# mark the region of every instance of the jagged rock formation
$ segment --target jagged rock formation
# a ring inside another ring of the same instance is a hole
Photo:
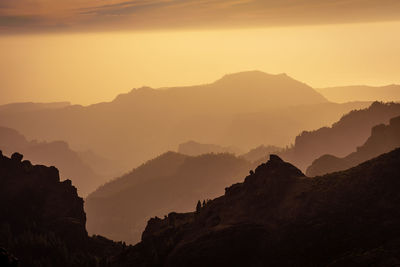
[[[358,110],[354,110],[344,116],[330,127],[324,127],[314,131],[304,131],[296,137],[294,146],[279,154],[281,157],[304,170],[316,159],[323,155],[328,154],[338,157],[343,157],[354,151],[357,147],[362,145],[366,141],[370,135],[370,131],[373,126],[384,123],[387,124],[391,118],[395,117],[400,115],[400,103],[389,103],[373,102],[369,108]]]
[[[231,154],[209,154],[193,157],[173,152],[168,152],[135,169],[130,173],[106,184],[88,196],[85,206],[88,218],[87,228],[90,233],[100,234],[115,240],[122,240],[133,244],[138,242],[148,219],[155,215],[162,216],[172,210],[183,212],[190,211],[198,200],[213,198],[222,194],[226,185],[238,182],[249,170],[253,165],[245,160],[238,158]]]
[[[119,257],[115,258],[115,264],[124,262],[137,266],[392,266],[400,264],[400,197],[398,193],[400,188],[400,148],[346,171],[335,173],[312,179],[304,176],[300,170],[276,156],[272,156],[268,162],[257,167],[255,172],[246,177],[245,181],[227,188],[225,195],[210,201],[197,212],[180,214],[171,213],[164,219],[154,218],[150,220],[143,234],[141,242]]]
[[[345,157],[340,158],[330,155],[325,155],[317,159],[308,167],[306,172],[308,176],[315,176],[338,171],[344,170],[357,165],[364,161],[368,160],[379,155],[390,151],[396,148],[400,147],[400,116],[391,119],[388,125],[381,124],[372,128],[371,135],[363,145],[357,148],[357,151],[352,153]]]
[[[70,180],[60,181],[58,170],[54,167],[48,167],[41,165],[32,165],[28,160],[23,160],[23,156],[18,153],[14,153],[11,158],[5,157],[0,152],[0,203],[4,203],[0,207],[0,245],[19,260],[20,266],[95,266],[101,263],[104,267],[107,262],[105,258],[111,252],[115,253],[123,248],[122,244],[118,244],[100,237],[88,237],[85,227],[86,217],[83,207],[83,199],[78,196],[76,188],[72,185]],[[11,255],[1,251],[1,261],[4,255]],[[15,262],[12,257],[8,256],[9,262]]]
[[[44,142],[28,141],[23,135],[16,131],[16,130],[4,127],[0,127],[0,148],[4,154],[11,155],[13,152],[18,151],[25,155],[25,157],[35,164],[41,164],[53,166],[57,166],[59,168],[61,178],[72,180],[77,187],[80,195],[85,196],[106,181],[104,176],[98,174],[87,164],[81,159],[79,154],[71,149],[67,143],[63,141]]]

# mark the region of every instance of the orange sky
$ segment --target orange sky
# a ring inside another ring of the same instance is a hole
[[[400,0],[334,0],[330,1],[300,0],[261,1],[257,0],[206,0],[202,1],[184,0],[144,0],[140,1],[102,0],[0,0],[0,7],[0,77],[0,104],[18,101],[70,101],[74,103],[87,104],[114,99],[116,95],[144,85],[155,87],[198,84],[212,82],[225,74],[247,70],[259,70],[271,73],[285,73],[316,87],[357,84],[381,85],[400,82],[399,70],[400,66],[400,21]]]

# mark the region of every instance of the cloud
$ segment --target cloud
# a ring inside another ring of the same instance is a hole
[[[41,19],[40,17],[30,16],[0,16],[0,27],[18,27],[28,25],[26,24],[36,23],[41,21]]]
[[[400,0],[257,0],[106,0],[0,0],[0,26],[3,31],[26,31],[54,29],[54,25],[63,25],[64,29],[77,31],[82,30],[109,30],[122,29],[127,30],[181,28],[202,28],[263,26],[344,23],[395,20],[400,20]]]

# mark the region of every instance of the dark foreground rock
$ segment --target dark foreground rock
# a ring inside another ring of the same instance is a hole
[[[114,264],[131,264],[135,266],[394,266],[400,264],[400,148],[351,169],[315,178],[307,178],[295,167],[274,156],[266,163],[261,165],[241,183],[233,185],[226,189],[225,195],[208,202],[198,212],[181,214],[171,213],[165,219],[154,218],[150,220],[140,243],[115,258]]]
[[[15,266],[18,258],[19,266],[107,266],[107,257],[121,251],[124,246],[101,237],[89,237],[85,229],[86,217],[83,208],[83,199],[78,196],[76,188],[72,185],[70,180],[60,182],[59,173],[55,167],[49,167],[38,165],[33,165],[28,161],[22,161],[23,156],[18,153],[14,153],[11,159],[0,154],[0,204],[0,247],[4,247],[0,252],[1,267],[6,263],[10,266]]]

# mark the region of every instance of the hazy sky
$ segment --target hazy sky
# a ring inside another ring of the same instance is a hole
[[[286,73],[315,87],[355,84],[381,85],[400,82],[400,33],[400,1],[396,0],[273,0],[206,0],[202,1],[186,0],[145,0],[139,1],[99,0],[0,0],[0,99],[0,103],[19,101],[54,101],[65,100],[85,104],[112,99],[115,95],[143,85],[155,87],[193,84],[210,82],[228,73],[255,69],[271,73]]]

